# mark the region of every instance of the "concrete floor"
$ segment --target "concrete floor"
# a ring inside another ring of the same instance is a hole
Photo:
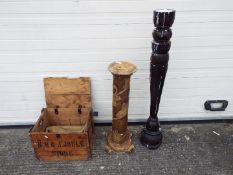
[[[51,162],[41,162],[35,158],[27,133],[30,128],[22,129],[0,129],[0,174],[4,175],[25,174],[42,175],[46,174],[55,175],[74,174],[85,175],[106,174],[110,175],[115,174],[129,174],[133,175],[142,174],[144,175],[157,174],[195,175],[233,175],[233,123],[226,123],[191,124],[178,124],[162,125],[164,136],[164,142],[158,150],[148,150],[139,144],[139,135],[142,125],[130,126],[133,136],[133,142],[135,146],[134,152],[130,154],[114,154],[108,155],[104,150],[105,138],[106,130],[110,127],[102,126],[96,127],[96,135],[94,140],[93,157],[88,161],[73,161]]]

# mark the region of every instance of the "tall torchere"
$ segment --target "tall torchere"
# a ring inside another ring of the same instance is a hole
[[[154,26],[156,27],[153,32],[152,50],[150,66],[150,94],[151,98],[150,111],[150,115],[146,123],[146,127],[142,129],[141,136],[141,144],[151,149],[157,149],[162,142],[162,135],[157,115],[158,113],[161,96],[165,78],[168,66],[169,54],[168,52],[170,49],[171,44],[170,39],[172,36],[172,31],[170,28],[174,22],[175,16],[175,10],[167,9],[163,9],[159,10],[155,10],[153,13]]]
[[[112,129],[108,132],[107,137],[107,143],[105,147],[106,151],[110,153],[111,152],[131,152],[134,147],[132,143],[131,142],[131,135],[132,135],[128,129],[127,130],[128,116],[128,104],[129,100],[130,82],[130,77],[136,70],[136,66],[130,63],[126,62],[115,62],[111,64],[110,64],[108,68],[109,70],[113,75],[113,108]]]

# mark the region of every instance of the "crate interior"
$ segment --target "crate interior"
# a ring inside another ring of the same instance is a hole
[[[66,133],[70,131],[71,132],[77,132],[86,131],[88,128],[90,113],[91,112],[90,108],[84,108],[80,109],[76,108],[45,108],[37,123],[35,125],[31,131],[32,132],[62,132],[64,131]]]

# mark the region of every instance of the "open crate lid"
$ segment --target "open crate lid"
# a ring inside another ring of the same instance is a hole
[[[44,84],[46,103],[48,108],[77,108],[82,107],[87,108],[91,108],[91,92],[90,79],[89,77],[71,78],[56,78],[51,77],[47,78],[44,78]]]

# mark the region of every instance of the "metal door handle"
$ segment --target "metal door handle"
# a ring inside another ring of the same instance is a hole
[[[225,111],[225,110],[228,105],[228,101],[226,100],[207,100],[204,104],[206,110],[215,111]]]

